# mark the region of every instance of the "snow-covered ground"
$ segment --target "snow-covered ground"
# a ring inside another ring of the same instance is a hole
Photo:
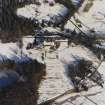
[[[92,61],[94,64],[95,65],[97,66],[97,63],[99,63],[99,60],[97,58],[90,50],[83,46],[77,46],[73,47],[69,47],[69,50],[68,48],[59,52],[59,56],[61,60],[64,64],[69,64],[74,61],[77,59],[75,58],[79,59],[77,58],[82,58]]]
[[[55,3],[54,6],[50,6],[49,3],[43,3],[43,0],[41,1],[41,5],[32,4],[28,5],[24,6],[26,7],[18,8],[17,11],[17,15],[20,16],[27,18],[36,19],[40,22],[42,22],[42,20],[49,21],[54,21],[58,22],[62,21],[62,17],[65,17],[69,11],[68,8],[67,9],[64,5],[57,3]]]
[[[99,62],[99,61],[95,55],[88,49],[83,46],[76,46],[67,48],[67,43],[63,42],[61,42],[60,48],[56,51],[51,53],[47,52],[47,56],[45,59],[46,67],[47,65],[46,71],[46,75],[44,79],[42,81],[39,88],[38,93],[39,91],[39,96],[38,103],[40,103],[54,97],[62,94],[66,91],[72,89],[73,89],[73,87],[70,80],[67,78],[66,73],[66,65],[74,62],[75,61],[75,57],[84,58],[88,60],[91,60],[94,64],[94,66],[98,66]],[[88,12],[84,12],[83,9],[84,6],[80,8],[80,10],[75,14],[75,18],[77,18],[83,23],[82,26],[83,31],[88,32],[90,28],[91,29],[95,29],[96,33],[100,35],[100,33],[105,35],[105,26],[104,22],[105,20],[105,16],[102,14],[105,14],[105,0],[94,0],[93,5]],[[61,99],[59,99],[56,101],[57,103],[58,101],[59,105],[72,105],[70,104],[81,105],[105,105],[105,91],[104,87],[103,89],[98,86],[92,88],[87,92],[82,92],[73,94],[69,94],[65,96]],[[26,6],[17,10],[17,14],[21,16],[23,16],[29,18],[43,19],[50,14],[57,15],[59,14],[62,15],[59,11],[63,11],[63,13],[67,12],[68,10],[67,8],[62,5],[58,4],[53,5],[55,6],[50,7],[49,4],[39,6],[39,8],[35,5],[31,4],[31,5]],[[15,51],[15,49],[17,53],[19,50],[15,43],[11,43],[7,44],[0,44],[0,53],[6,55],[10,56],[14,54],[15,53],[11,51]],[[37,59],[41,61],[41,55],[43,51],[44,50],[31,49],[26,52],[26,54],[28,53],[30,57],[36,58]],[[99,72],[103,74],[104,78],[105,77],[105,73],[104,70],[105,66],[105,62],[103,62],[100,67],[99,70]],[[73,30],[75,28],[68,20],[68,22],[65,27]],[[34,40],[31,38],[24,38],[24,41],[25,47],[28,42],[32,42]],[[39,16],[37,12],[37,11],[42,15]],[[58,54],[58,57],[59,59],[56,58],[56,54]],[[89,0],[86,0],[85,4],[86,2]],[[72,20],[74,21],[73,17]],[[22,50],[26,51],[25,49]]]
[[[70,78],[68,78],[66,72],[67,74],[66,67],[67,65],[74,62],[75,61],[76,61],[75,57],[83,58],[89,60],[91,60],[96,67],[98,66],[99,61],[95,55],[88,49],[82,46],[78,46],[72,47],[67,48],[67,42],[62,42],[59,49],[56,51],[51,53],[47,53],[47,56],[45,61],[46,63],[47,68],[46,69],[46,75],[44,79],[42,81],[39,88],[39,98],[38,103],[40,103],[52,98],[56,96],[58,96],[71,89],[73,89],[73,86],[71,82]],[[66,98],[68,97],[62,97],[64,98],[59,101],[59,100],[58,98],[58,103],[62,101]],[[58,57],[59,59],[56,58],[56,54],[58,54]],[[70,105],[70,101],[69,104],[64,104],[66,105]],[[63,105],[62,103],[61,105]],[[77,103],[76,105],[78,105]]]
[[[96,67],[98,65],[99,61],[95,55],[89,50],[86,48],[82,46],[78,46],[72,47],[67,48],[67,42],[62,42],[60,47],[57,51],[50,53],[48,51],[47,56],[45,59],[45,63],[47,64],[46,73],[46,75],[44,79],[43,79],[41,83],[38,91],[39,93],[39,98],[38,103],[40,103],[56,96],[58,96],[71,89],[73,89],[73,86],[71,82],[67,76],[66,75],[65,67],[65,63],[73,63],[71,62],[75,61],[74,56],[87,59],[92,61]],[[90,91],[89,89],[89,93],[87,92],[82,94],[82,93],[77,93],[73,94],[74,97],[78,95],[79,94],[80,96],[81,97],[77,97],[74,101],[71,101],[77,105],[80,103],[84,103],[84,105],[91,105],[88,103],[91,103],[93,105],[93,103],[88,100],[85,103],[84,99],[85,100],[83,96],[80,95],[83,94],[81,95],[92,94],[96,94],[96,93],[101,91],[103,96],[104,96],[104,91],[99,87],[93,87]],[[9,43],[5,44],[0,44],[2,46],[0,46],[2,54],[5,52],[4,54],[7,55],[12,53],[9,53],[16,49],[16,43]],[[36,58],[41,56],[41,54],[42,50],[31,49],[26,53],[31,53],[30,56]],[[58,103],[62,102],[63,101],[68,98],[71,98],[72,96],[72,94],[69,94],[55,101]],[[28,44],[27,43],[32,41],[34,39],[30,38],[24,38],[23,40],[24,44]],[[104,62],[99,69],[99,71],[104,74]],[[99,103],[104,103],[104,97],[99,101]],[[67,105],[71,105],[71,103],[67,101],[63,102]],[[96,101],[97,104],[99,99],[95,100],[94,99],[94,97],[92,97],[94,101]],[[59,59],[56,58],[56,54],[60,55],[58,57]],[[60,105],[65,105],[61,103]],[[97,98],[97,94],[95,97]],[[78,103],[76,102],[78,101]],[[103,105],[105,104],[101,104]],[[12,47],[12,50],[11,49]]]
[[[12,43],[0,43],[0,61],[2,62],[4,60],[10,59],[16,62],[27,61],[31,58],[31,59],[35,59],[38,60],[38,61],[43,63],[41,57],[41,52],[38,50],[33,49],[29,50],[26,50],[26,47],[28,43],[33,41],[33,38],[23,38],[23,48],[21,49],[20,47],[19,49],[18,42],[14,43],[10,42]]]
[[[87,11],[84,11],[84,9],[86,5],[89,0],[85,0],[85,2],[84,2],[82,7],[81,7],[77,13],[75,13],[75,18],[80,20],[82,24],[82,28],[81,29],[85,32],[87,33],[91,31],[88,31],[92,29],[95,30],[96,34],[99,35],[105,35],[105,0],[93,0],[93,4],[90,8],[89,11],[85,12]],[[75,28],[68,20],[67,26],[66,24],[65,28],[69,28],[72,27],[71,29],[73,30]],[[71,19],[74,21],[74,18]]]

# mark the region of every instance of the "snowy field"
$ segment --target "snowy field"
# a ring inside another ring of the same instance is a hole
[[[76,60],[75,57],[79,58],[83,58],[92,61],[95,67],[97,67],[100,61],[99,60],[89,49],[83,46],[77,45],[68,47],[66,42],[61,42],[60,48],[50,54],[48,50],[47,52],[44,63],[46,63],[46,75],[41,82],[38,90],[39,94],[38,104],[54,97],[57,96],[61,95],[66,91],[70,90],[74,88],[72,83],[71,82],[70,78],[67,77],[66,72],[67,68],[66,68],[68,64],[72,64]],[[75,19],[79,19],[82,24],[82,25],[81,29],[86,33],[90,32],[90,28],[91,29],[95,30],[96,34],[99,35],[105,35],[105,0],[94,0],[92,7],[88,10],[90,11],[84,12],[84,10],[85,6],[88,1],[89,0],[85,0],[84,4],[83,5],[75,15]],[[90,91],[70,94],[69,93],[55,101],[57,105],[105,105],[105,85],[104,83],[104,88],[102,88],[96,85],[93,87],[88,90]],[[42,19],[46,19],[50,20],[50,16],[57,16],[61,15],[64,16],[67,14],[68,10],[67,8],[60,4],[55,4],[55,2],[54,1],[54,6],[49,6],[49,4],[43,4],[39,7],[33,4],[29,5],[27,5],[23,8],[19,8],[17,11],[18,16],[22,16],[28,18],[34,18],[38,19],[42,21]],[[16,57],[20,55],[21,53],[20,49],[19,48],[16,43],[10,43],[4,44],[0,43],[0,54],[3,55],[7,56],[7,58],[14,56]],[[36,59],[41,62],[42,62],[41,55],[44,51],[46,49],[42,48],[38,49],[34,48],[27,51],[25,48],[26,48],[27,43],[32,42],[33,42],[33,38],[23,38],[23,42],[24,46],[22,50],[23,50],[24,54],[27,55],[32,58]],[[102,63],[98,70],[103,76],[105,79],[105,62],[102,62]],[[65,26],[65,28],[73,30],[75,29],[75,25],[74,27],[69,20]],[[72,0],[76,3],[77,3],[78,0]],[[48,31],[51,31],[51,29],[47,27]],[[72,19],[75,23],[73,16]],[[51,104],[51,105],[55,105],[56,104]],[[2,60],[1,56],[0,60]]]
[[[82,28],[81,28],[84,32],[89,33],[91,29],[95,30],[95,34],[100,35],[105,35],[105,0],[94,0],[93,3],[93,4],[88,11],[84,11],[84,9],[86,5],[89,0],[85,0],[85,2],[84,2],[82,7],[81,7],[77,13],[75,13],[75,18],[80,20],[80,21],[82,24]],[[72,26],[72,25],[68,20],[67,26],[66,24],[65,28],[68,28],[73,27],[71,28],[72,30],[76,27]],[[71,19],[74,21],[74,18]]]
[[[38,20],[39,23],[42,23],[42,21],[45,21],[46,23],[50,21],[55,23],[56,22],[60,23],[62,21],[62,17],[65,17],[69,11],[70,10],[63,5],[58,3],[54,3],[53,7],[52,5],[51,7],[49,2],[47,3],[43,3],[43,0],[41,2],[41,5],[32,4],[28,5],[24,6],[26,7],[18,8],[17,11],[17,15],[21,17],[30,18],[33,20],[34,18],[34,20]]]

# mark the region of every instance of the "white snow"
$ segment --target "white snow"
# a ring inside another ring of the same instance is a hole
[[[39,98],[38,103],[42,103],[41,102],[54,97],[55,96],[60,95],[64,92],[73,88],[72,84],[70,82],[65,74],[65,67],[66,65],[74,62],[75,61],[75,57],[84,58],[88,60],[91,60],[94,64],[96,66],[98,65],[99,61],[95,55],[88,49],[82,46],[78,46],[72,47],[67,48],[67,43],[63,43],[62,41],[60,48],[56,51],[52,53],[47,53],[47,57],[45,60],[45,62],[47,65],[46,71],[47,73],[45,77],[41,83],[38,92],[39,90]],[[82,23],[86,25],[86,28],[84,25],[82,29],[86,32],[93,28],[96,30],[97,34],[105,34],[105,26],[104,21],[105,23],[105,18],[103,14],[105,14],[105,0],[94,0],[94,3],[89,12],[82,12],[83,8],[77,13],[76,13],[75,17],[79,19]],[[32,4],[31,5],[27,5],[24,7],[17,10],[17,14],[21,16],[23,16],[29,18],[43,19],[45,18],[49,20],[49,16],[56,15],[60,15],[64,16],[67,14],[68,10],[67,8],[62,5],[58,4],[53,5],[55,6],[50,7],[49,4],[44,5],[44,4],[38,7],[36,5]],[[100,88],[101,87],[95,86],[97,87],[94,87],[87,92],[81,93],[75,93],[74,97],[71,98],[76,98],[73,100],[74,99],[69,99],[72,95],[73,94],[68,94],[67,96],[62,98],[59,102],[64,101],[65,101],[64,104],[59,104],[62,105],[71,105],[70,101],[72,100],[73,104],[78,105],[80,104],[85,105],[94,105],[94,103],[97,103],[99,105],[105,105],[105,90]],[[20,56],[15,53],[19,51],[18,47],[17,47],[16,43],[2,44],[0,42],[0,53],[1,55],[5,55],[8,57],[9,58],[13,57],[13,59],[17,59],[21,60]],[[35,58],[40,61],[42,61],[41,58],[41,53],[43,49],[42,50],[32,49],[26,52],[27,53],[28,53],[30,57]],[[105,62],[103,62],[100,67],[99,70],[99,72],[103,74],[103,75],[105,79],[105,72],[104,70],[105,66]],[[75,28],[68,20],[68,22],[65,27],[66,28],[73,30]],[[33,38],[24,38],[24,42],[25,46],[24,47],[26,47],[26,44],[33,41]],[[85,97],[87,93],[90,93],[90,96],[87,97],[93,101],[91,101]],[[59,56],[59,59],[56,59],[56,54],[60,55]],[[47,30],[54,31],[50,28],[47,28]],[[36,10],[38,10],[39,14],[36,13],[35,9]],[[3,58],[0,56],[0,60],[2,60]],[[77,0],[73,0],[76,2],[77,4]],[[97,92],[100,92],[98,95]],[[74,21],[73,16],[72,19]],[[25,52],[25,48],[23,49]],[[25,59],[23,60],[27,60],[29,59]],[[37,17],[36,14],[38,15]],[[4,57],[5,60],[5,56]]]
[[[89,50],[86,48],[82,46],[71,47],[67,48],[67,42],[62,42],[59,49],[56,51],[52,53],[47,53],[47,57],[45,61],[46,61],[47,66],[46,71],[47,72],[45,78],[41,83],[39,89],[39,96],[38,103],[40,103],[47,100],[64,93],[64,92],[68,90],[73,89],[73,85],[70,79],[70,78],[67,77],[66,72],[67,72],[66,67],[69,64],[74,62],[72,61],[76,61],[76,60],[73,56],[87,59],[92,61],[96,67],[98,65],[99,61],[95,55]],[[67,99],[66,95],[65,97],[61,98],[61,100]],[[56,59],[56,54],[58,54],[58,58],[60,59]],[[70,97],[69,95],[68,97]],[[51,58],[53,59],[50,59]]]
[[[68,49],[63,50],[59,52],[59,57],[64,64],[69,64],[77,60],[75,59],[76,57],[79,58],[84,58],[84,59],[92,61],[94,64],[95,65],[96,65],[100,62],[99,61],[97,58],[90,50],[83,46],[74,46],[76,47],[71,47]]]
[[[89,32],[90,29],[94,29],[95,30],[97,35],[105,35],[105,0],[94,0],[93,3],[92,7],[90,8],[88,12],[85,12],[83,11],[85,7],[88,0],[85,0],[84,4],[83,5],[75,15],[75,18],[80,20],[83,24],[81,25],[84,27],[80,28],[85,32],[87,32],[85,33]],[[68,21],[67,25],[64,27],[67,28],[72,29],[72,31],[75,27]],[[72,16],[71,20],[74,21],[74,19]]]
[[[25,7],[17,9],[17,14],[18,16],[22,16],[27,18],[31,18],[42,19],[52,15],[52,16],[57,15],[65,16],[68,12],[68,9],[64,6],[61,4],[55,4],[54,6],[50,6],[47,4],[42,3],[41,6],[37,7],[38,6],[34,4],[26,5]],[[39,12],[37,16],[37,14],[36,10]]]
[[[29,55],[29,54],[25,47],[27,46],[24,46],[22,50],[22,56],[21,53],[21,49],[19,49],[19,46],[18,48],[17,43],[3,43],[5,44],[1,43],[0,44],[0,61],[2,62],[4,60],[10,59],[16,62],[26,62],[30,60],[30,58],[35,59],[39,58],[38,59],[40,58],[41,60],[41,54],[37,51],[36,52],[34,51],[35,52],[34,54],[36,55],[33,56]],[[35,53],[38,53],[39,53],[40,56],[37,56]],[[26,42],[25,44],[27,44]]]

